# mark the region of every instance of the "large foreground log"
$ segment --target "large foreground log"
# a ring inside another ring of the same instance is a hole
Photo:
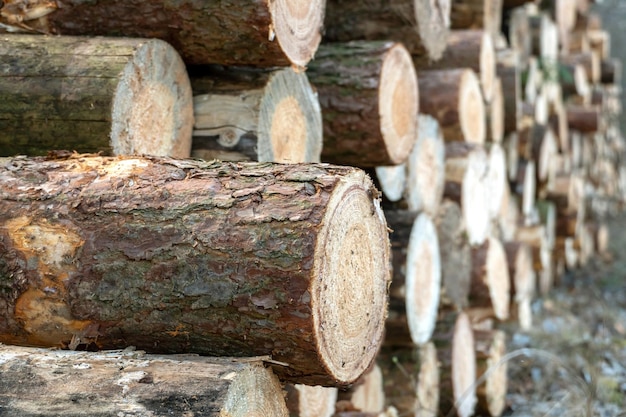
[[[404,43],[412,55],[427,56],[434,60],[439,59],[445,49],[448,32],[451,0],[401,0],[356,2],[340,0],[328,0],[325,18],[325,39],[332,41],[367,40],[391,40]]]
[[[322,115],[317,95],[311,86],[305,73],[286,68],[270,71],[250,69],[239,69],[210,66],[196,69],[197,77],[192,75],[192,85],[194,93],[194,139],[192,147],[192,156],[205,159],[236,160],[249,160],[265,162],[298,163],[303,162],[319,162],[322,146]]]
[[[78,157],[66,160],[6,159],[0,169],[0,342],[60,347],[115,348],[131,345],[154,352],[193,352],[212,355],[239,356],[269,355],[287,365],[275,368],[283,378],[299,383],[346,384],[355,381],[370,365],[382,340],[389,278],[389,245],[386,224],[370,179],[360,169],[319,165],[236,164],[165,159]]]
[[[192,94],[185,66],[176,51],[166,43],[158,40],[49,37],[26,35],[2,35],[0,41],[0,60],[2,67],[0,81],[0,155],[13,155],[17,154],[44,155],[51,149],[64,149],[85,152],[104,152],[110,154],[144,154],[180,157],[189,157],[193,116]]]
[[[322,161],[362,167],[399,164],[406,160],[417,137],[417,120],[419,109],[419,99],[417,77],[411,57],[402,44],[391,42],[354,42],[322,46],[307,71],[311,83],[317,88],[322,109],[324,132],[324,145],[322,151]]]
[[[130,36],[162,39],[172,44],[181,54],[187,64],[201,64],[245,65],[262,67],[285,66],[292,64],[304,67],[313,56],[320,42],[324,15],[325,2],[321,0],[310,0],[303,2],[280,0],[270,2],[241,0],[228,2],[180,0],[170,1],[132,1],[120,0],[87,2],[80,0],[64,0],[61,7],[46,16],[46,23],[41,29],[47,32],[63,35],[77,35]]]
[[[242,417],[254,415],[273,417],[288,417],[280,382],[271,371],[263,366],[260,358],[232,359],[205,358],[192,355],[148,355],[140,351],[75,352],[0,345],[0,400],[2,415],[14,417],[53,417],[57,416],[142,417],[189,416],[193,415]]]

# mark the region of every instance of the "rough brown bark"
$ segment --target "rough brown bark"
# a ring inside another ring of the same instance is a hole
[[[504,110],[504,130],[505,134],[509,134],[518,130],[518,126],[521,115],[521,95],[520,60],[517,52],[513,50],[502,50],[497,52],[497,63],[496,70],[497,76],[501,79],[503,91],[505,91]]]
[[[46,16],[45,31],[60,35],[119,36],[159,38],[173,45],[181,54],[187,64],[209,64],[242,65],[265,67],[282,66],[293,64],[304,67],[314,55],[321,39],[321,29],[323,25],[325,3],[321,0],[314,0],[303,2],[292,2],[288,0],[267,1],[209,1],[199,2],[190,0],[158,1],[119,0],[88,2],[80,0],[63,0],[62,6]]]
[[[444,199],[435,220],[440,249],[442,280],[440,300],[440,305],[451,306],[458,308],[464,308],[468,306],[468,300],[471,271],[471,253],[460,206],[451,200]]]
[[[285,386],[287,407],[289,411],[289,416],[294,417],[331,417],[335,411],[335,405],[337,401],[338,389],[334,387],[313,386],[300,384],[286,384]]]
[[[582,133],[591,133],[600,132],[605,129],[605,124],[599,106],[581,106],[569,105],[567,108],[567,120],[569,129],[577,130]]]
[[[212,355],[243,356],[267,355],[286,364],[276,368],[282,377],[297,383],[339,385],[352,383],[371,365],[383,337],[389,269],[388,232],[375,190],[366,174],[354,168],[319,165],[240,164],[149,158],[108,158],[77,156],[66,160],[8,159],[0,166],[0,318],[0,342],[57,347],[116,348],[131,345],[154,352],[193,352]]]
[[[355,42],[323,45],[307,71],[309,78],[318,91],[323,116],[324,132],[323,161],[362,167],[399,164],[406,160],[417,138],[417,119],[419,112],[419,99],[417,77],[411,57],[401,44],[392,42]]]
[[[436,230],[429,215],[405,211],[386,211],[387,221],[392,232],[391,237],[393,269],[393,277],[390,289],[390,309],[386,324],[385,345],[423,344],[429,340],[435,324],[440,295],[441,275],[440,253]]]
[[[0,155],[44,155],[51,149],[87,152],[103,152],[109,154],[145,154],[188,158],[191,146],[191,128],[193,121],[192,94],[185,66],[176,51],[164,42],[157,40],[119,38],[115,39],[64,37],[48,37],[32,35],[0,35],[0,61],[3,65],[0,87],[2,98],[0,102]]]
[[[246,160],[288,163],[319,162],[322,145],[322,122],[321,111],[317,95],[311,86],[305,73],[286,68],[271,71],[227,68],[212,66],[193,70],[192,86],[194,93],[194,139],[192,147],[192,156],[208,160]]]
[[[509,317],[510,295],[510,282],[508,265],[505,251],[502,244],[498,239],[490,237],[483,245],[472,249],[472,266],[470,290],[469,296],[470,300],[470,305],[474,308],[488,309],[492,316],[500,320],[504,320]]]
[[[436,61],[429,60],[423,57],[419,58],[414,58],[414,62],[418,71],[457,68],[470,68],[477,73],[485,100],[489,102],[492,98],[496,64],[495,57],[495,51],[492,37],[485,30],[454,30],[449,34],[446,48],[441,58]]]
[[[104,417],[162,417],[176,415],[228,416],[241,417],[253,415],[273,417],[287,417],[288,415],[279,381],[271,371],[263,366],[260,358],[222,359],[183,355],[148,355],[141,351],[74,352],[0,345],[0,402],[3,414],[15,417],[93,416]]]
[[[421,71],[418,76],[420,108],[420,112],[430,115],[438,121],[446,141],[457,141],[480,144],[484,143],[486,135],[486,122],[484,103],[478,79],[475,72],[470,69],[452,69]]]
[[[622,65],[620,60],[616,59],[601,60],[601,69],[600,82],[603,84],[608,84],[621,85]]]
[[[357,2],[342,0],[328,0],[325,19],[325,40],[345,42],[352,40],[391,40],[403,43],[412,55],[427,56],[434,60],[438,60],[445,49],[448,32],[450,13],[450,0],[396,0],[386,1],[380,0],[361,2]]]
[[[399,416],[434,417],[438,416],[439,394],[439,367],[436,347],[431,341],[421,346],[413,346],[394,349],[382,347],[378,360],[382,370],[386,403],[396,408]]]

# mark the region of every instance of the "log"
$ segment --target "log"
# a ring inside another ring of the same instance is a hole
[[[559,35],[557,26],[553,20],[547,15],[542,13],[534,16],[529,16],[529,22],[531,41],[531,54],[541,59],[542,69],[550,79],[556,79],[558,77],[556,64],[559,50]]]
[[[489,311],[489,316],[494,317],[500,320],[505,320],[509,317],[510,295],[510,281],[508,265],[505,251],[502,244],[498,239],[491,237],[482,245],[471,249],[472,266],[469,297],[471,307]]]
[[[316,92],[312,88],[305,73],[286,68],[269,71],[246,69],[236,69],[213,66],[196,69],[192,76],[192,86],[194,93],[194,138],[192,146],[192,156],[208,160],[246,160],[287,163],[319,162],[322,145],[322,121],[321,110]]]
[[[473,331],[469,317],[465,312],[442,311],[432,338],[437,350],[437,355],[440,367],[440,394],[439,408],[441,415],[448,416],[455,412],[458,417],[468,417],[474,415],[477,400],[476,393],[476,355],[474,347],[474,340]]]
[[[506,93],[504,103],[504,131],[506,135],[518,130],[518,126],[521,115],[521,80],[519,67],[520,61],[518,54],[512,50],[502,50],[497,52],[497,59],[496,74],[501,80],[502,84],[502,88]]]
[[[446,141],[460,141],[479,144],[484,143],[486,134],[485,112],[483,100],[478,78],[473,70],[467,69],[456,69],[421,71],[418,76],[420,112],[434,117],[438,121]]]
[[[381,191],[384,197],[389,201],[393,203],[401,201],[403,197],[405,190],[407,190],[407,170],[406,163],[401,163],[403,164],[388,166],[379,166],[375,168],[375,177],[378,182],[378,187]]]
[[[383,372],[377,362],[371,369],[366,372],[358,382],[347,390],[340,391],[338,397],[338,403],[345,404],[358,411],[365,412],[375,413],[384,411],[385,405],[385,398]],[[377,356],[378,363],[380,356]]]
[[[441,268],[442,281],[440,299],[440,306],[452,306],[456,308],[463,308],[468,307],[471,270],[471,256],[470,247],[466,232],[466,227],[462,215],[461,207],[451,200],[444,199],[434,220],[436,227],[440,250]]]
[[[470,245],[481,245],[485,240],[489,231],[489,213],[487,195],[488,195],[486,181],[488,169],[488,162],[487,155],[483,148],[479,146],[458,142],[446,143],[446,181],[444,191],[444,198],[448,198],[460,204]]]
[[[331,417],[335,411],[335,405],[337,401],[338,389],[334,387],[313,386],[300,384],[285,384],[286,398],[286,403],[290,417]]]
[[[414,58],[415,65],[419,72],[426,70],[444,70],[454,68],[469,68],[475,71],[479,78],[481,88],[485,99],[488,103],[492,99],[496,65],[495,56],[495,51],[492,37],[486,31],[480,30],[452,30],[448,36],[446,48],[441,58],[435,62],[425,57],[418,57]],[[457,3],[454,1],[455,8]]]
[[[191,128],[193,121],[192,94],[184,64],[175,50],[163,41],[140,39],[113,39],[65,37],[61,38],[30,35],[2,35],[0,45],[0,61],[3,65],[0,87],[3,99],[0,104],[0,155],[6,156],[19,154],[44,155],[51,149],[112,154],[146,154],[162,156],[188,157],[191,146]]]
[[[559,63],[565,65],[581,65],[585,69],[587,80],[590,84],[597,84],[601,79],[601,62],[597,55],[590,52],[585,53],[581,53],[562,55],[559,58]]]
[[[521,197],[521,213],[524,218],[529,218],[532,214],[535,206],[537,185],[536,180],[536,169],[534,161],[524,160],[520,160],[518,163],[518,172],[515,182],[515,186],[513,191]]]
[[[340,0],[328,0],[326,5],[325,24],[325,40],[335,42],[345,42],[353,40],[390,40],[403,43],[413,56],[426,56],[435,61],[439,59],[445,49],[448,32],[450,13],[450,0],[403,0],[364,2],[351,2]]]
[[[432,117],[425,115],[420,115],[418,119],[418,137],[407,162],[407,187],[405,191],[406,197],[406,204],[409,211],[422,211],[433,217],[437,212],[443,195],[445,180],[445,146],[439,123]]]
[[[85,2],[81,0],[65,0],[59,8],[46,16],[45,32],[62,35],[117,36],[159,38],[173,45],[180,53],[187,64],[208,64],[241,65],[263,67],[288,66],[292,64],[303,67],[312,59],[321,40],[321,30],[324,18],[324,0],[315,0],[299,3],[281,0],[272,3],[241,1],[226,3],[212,1],[200,3],[188,0],[139,2],[131,2],[120,0],[101,2]]]
[[[549,126],[538,124],[533,124],[532,126],[520,132],[518,146],[522,157],[533,161],[536,169],[537,184],[541,186],[549,181],[551,176],[554,175],[553,164],[553,159],[558,153],[558,146],[555,134]]]
[[[264,367],[261,358],[211,358],[192,355],[151,355],[129,349],[122,351],[80,352],[0,345],[0,401],[4,414],[14,417],[47,416],[81,416],[85,415],[108,417],[128,416],[137,417],[162,417],[176,415],[228,416],[239,417],[254,415],[284,417],[288,415],[279,381],[270,369]]]
[[[318,91],[323,116],[324,138],[322,161],[364,167],[399,164],[406,160],[417,137],[417,119],[419,111],[419,99],[417,77],[410,55],[401,44],[387,41],[373,42],[356,42],[323,45],[307,71],[309,78]]]
[[[482,29],[494,39],[500,33],[502,14],[502,0],[457,0],[452,2],[450,13],[450,25],[452,29]]]
[[[510,187],[505,187],[504,202],[498,215],[496,224],[498,233],[494,233],[494,236],[500,237],[502,241],[507,242],[513,240],[517,231],[518,224],[520,223],[520,210],[517,197],[511,193]]]
[[[508,382],[507,371],[507,362],[504,360],[507,352],[506,343],[506,335],[503,331],[497,330],[474,330],[474,345],[476,352],[477,369],[476,373],[479,381],[481,381],[476,390],[477,399],[476,410],[477,414],[497,417],[502,415],[506,405],[506,398]]]
[[[80,155],[62,160],[7,158],[0,168],[0,283],[2,287],[0,331],[0,343],[76,348],[107,349],[132,345],[156,353],[190,352],[218,356],[249,356],[268,355],[286,365],[275,367],[278,374],[289,382],[337,386],[353,383],[372,363],[383,337],[389,269],[388,234],[375,189],[363,172],[354,168],[314,164],[292,165],[261,163],[240,164],[152,158],[105,158]]]
[[[508,18],[508,24],[504,28],[506,33],[508,36],[508,42],[510,50],[514,51],[515,59],[519,62],[522,67],[527,67],[531,54],[532,45],[530,33],[530,28],[529,13],[527,8],[521,7],[507,12]],[[506,46],[500,50],[507,50]]]
[[[569,105],[566,110],[567,112],[567,121],[569,129],[577,130],[582,133],[589,133],[602,132],[606,127],[602,116],[601,109],[597,106],[581,106]]]
[[[488,127],[487,134],[487,140],[492,143],[501,143],[504,137],[505,109],[505,95],[500,78],[495,76],[492,98],[487,107],[487,123]]]
[[[383,347],[380,352],[378,360],[382,370],[386,403],[396,408],[400,416],[433,417],[438,416],[439,392],[439,367],[436,348],[431,341],[421,346],[410,346],[398,348]]]
[[[536,278],[533,266],[533,261],[532,252],[530,246],[525,243],[518,241],[504,242],[504,247],[507,258],[507,262],[509,269],[509,274],[511,281],[511,295],[512,303],[515,308],[512,309],[512,316],[516,318],[522,330],[529,330],[532,326],[532,316],[531,303],[535,294]]]
[[[389,292],[390,299],[389,312],[386,324],[385,344],[391,346],[426,343],[430,339],[435,325],[440,296],[441,278],[441,267],[439,246],[435,227],[429,215],[405,211],[386,211],[387,221],[392,232],[391,237],[393,277]]]
[[[540,3],[541,8],[549,14],[552,20],[556,23],[558,31],[558,36],[562,43],[567,44],[568,35],[575,28],[577,14],[576,1],[578,0],[541,0]]]
[[[621,61],[617,59],[603,59],[600,64],[600,82],[603,84],[608,84],[621,85],[622,66]]]
[[[488,158],[488,168],[485,180],[486,184],[488,213],[491,220],[496,218],[502,207],[505,202],[505,188],[508,187],[506,164],[506,156],[502,147],[497,144],[492,144],[489,149]]]

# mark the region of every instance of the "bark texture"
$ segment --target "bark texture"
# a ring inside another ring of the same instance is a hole
[[[24,35],[0,35],[0,62],[2,62],[0,114],[0,155],[44,155],[50,150],[64,150],[84,152],[103,152],[107,154],[143,154],[180,157],[189,157],[193,116],[192,94],[186,69],[177,52],[165,42],[157,40],[119,38],[113,39]]]
[[[293,64],[304,67],[313,56],[321,40],[321,30],[324,18],[324,1],[314,0],[293,3],[288,0],[278,0],[273,2],[232,0],[226,1],[160,0],[147,2],[136,0],[90,1],[68,0],[62,2],[62,6],[47,16],[46,31],[58,35],[118,36],[159,38],[173,45],[181,54],[187,64],[199,64],[245,65],[262,67],[285,66]]]
[[[406,160],[417,138],[417,119],[419,111],[419,99],[417,77],[410,55],[401,44],[392,42],[371,42],[357,41],[341,44],[323,45],[306,72],[317,89],[322,110],[324,129],[324,142],[322,161],[364,167],[399,164]]]
[[[192,147],[192,156],[208,160],[214,159],[227,160],[246,160],[287,163],[319,162],[322,146],[322,117],[318,99],[304,72],[298,72],[290,68],[271,70],[237,69],[212,66],[193,70],[192,84],[194,95],[194,139]]]
[[[18,417],[92,416],[97,417],[162,417],[175,415],[184,416],[190,415],[243,417],[253,415],[273,417],[287,417],[288,415],[279,381],[270,369],[264,367],[260,358],[232,359],[209,358],[192,355],[148,355],[141,351],[74,352],[0,345],[0,405],[3,415]]]
[[[265,163],[238,164],[150,158],[110,158],[78,156],[65,160],[7,159],[0,168],[0,343],[79,348],[119,348],[131,345],[153,352],[173,353],[190,352],[213,355],[240,356],[269,355],[287,365],[276,368],[282,377],[298,383],[350,384],[371,365],[383,336],[389,269],[388,235],[375,188],[362,170],[324,165],[281,165]]]

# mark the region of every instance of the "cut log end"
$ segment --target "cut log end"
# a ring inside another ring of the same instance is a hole
[[[473,415],[477,401],[475,384],[476,374],[476,357],[474,349],[474,336],[469,317],[465,313],[461,313],[457,318],[454,328],[452,344],[452,385],[456,411],[459,417],[468,417]]]
[[[321,29],[323,25],[325,5],[323,0],[278,0],[270,3],[270,11],[272,15],[272,26],[269,35],[271,40],[275,36],[283,51],[290,61],[297,66],[304,67],[313,57],[321,41]]]
[[[406,265],[406,299],[407,319],[412,341],[418,345],[426,343],[430,338],[435,326],[440,293],[441,267],[437,234],[434,224],[428,215],[420,214],[412,226]]]
[[[265,89],[266,93],[261,100],[259,111],[259,141],[258,145],[259,161],[268,161],[282,163],[319,162],[322,145],[322,125],[321,110],[316,96],[305,74],[289,70],[278,72],[273,76]]]
[[[422,45],[430,58],[435,61],[440,59],[446,47],[450,23],[451,0],[430,0],[428,1],[413,1],[415,12],[415,16]]]
[[[380,80],[378,103],[381,121],[381,132],[385,140],[388,154],[392,163],[402,163],[406,158],[415,142],[417,125],[417,119],[419,111],[419,102],[417,77],[411,56],[404,46],[398,44],[387,52],[382,65]]]
[[[332,387],[312,386],[300,384],[288,384],[285,386],[286,396],[286,401],[290,414],[299,417],[331,417],[334,413],[339,389]],[[256,415],[251,417],[257,417]]]
[[[347,385],[353,382],[368,369],[375,357],[383,335],[387,298],[387,288],[390,281],[390,251],[385,219],[377,200],[373,201],[368,192],[375,192],[368,177],[359,170],[360,175],[339,185],[328,204],[315,250],[314,270],[316,279],[311,285],[311,291],[317,348],[322,361],[339,384]],[[363,217],[354,215],[363,212]],[[337,325],[327,326],[329,322]]]
[[[482,38],[479,63],[480,67],[479,72],[480,82],[485,100],[489,103],[493,96],[493,92],[496,75],[496,60],[494,44],[492,38],[488,32],[484,32]]]
[[[188,157],[190,153],[193,121],[193,105],[192,94],[185,66],[177,52],[165,42],[158,40],[149,40],[139,46],[133,57],[124,68],[122,78],[116,90],[112,105],[112,124],[110,136],[113,154],[144,154],[160,156]]]
[[[434,343],[428,342],[419,348],[420,364],[419,372],[417,382],[417,400],[415,416],[424,417],[436,417],[439,404],[439,381],[440,377],[439,370],[439,365],[437,357],[437,351]]]
[[[463,75],[459,89],[460,88],[458,109],[460,110],[460,123],[463,136],[466,142],[480,144],[484,143],[486,134],[485,123],[485,107],[479,81],[475,73],[468,70]]]
[[[500,331],[476,331],[474,334],[476,350],[477,364],[477,377],[484,377],[484,384],[477,389],[478,403],[478,411],[486,413],[491,416],[500,416],[504,410],[506,403],[506,396],[508,383],[506,362],[500,363],[506,354],[506,336],[504,332]]]

